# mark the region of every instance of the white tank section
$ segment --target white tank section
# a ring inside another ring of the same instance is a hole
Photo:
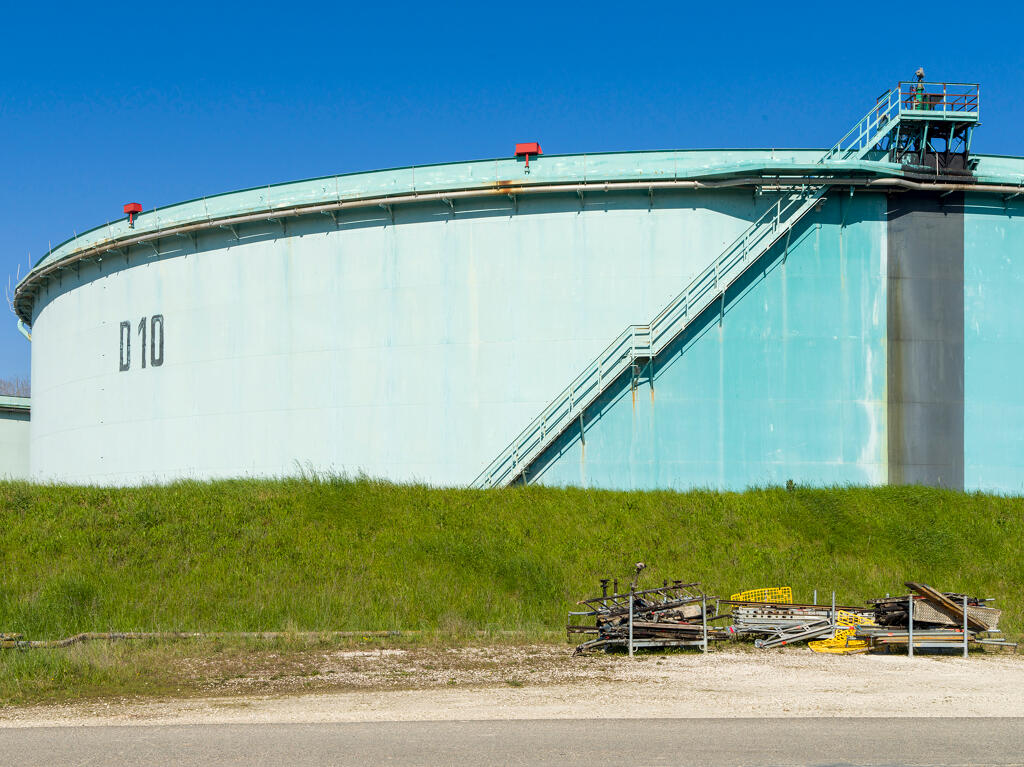
[[[453,206],[442,200],[251,222],[160,239],[79,262],[46,283],[33,304],[33,405],[31,462],[34,479],[121,485],[188,478],[293,475],[307,470],[449,485],[468,483],[624,325],[651,317],[769,202],[746,190],[627,191],[461,198]]]
[[[30,401],[29,397],[11,396],[0,396],[0,479],[27,480],[30,475],[29,445],[30,441]]]

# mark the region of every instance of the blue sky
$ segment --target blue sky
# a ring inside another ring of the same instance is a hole
[[[475,4],[209,3],[36,4],[5,8],[0,36],[0,265],[11,279],[52,244],[119,215],[123,202],[140,201],[145,208],[249,186],[383,167],[507,156],[516,141],[539,140],[547,153],[706,147],[823,147],[832,144],[886,88],[924,66],[930,79],[982,82],[983,125],[976,134],[975,151],[1024,155],[1024,11],[1019,4],[932,4],[902,13],[893,6],[816,3],[655,3]],[[29,344],[16,332],[13,314],[0,319],[0,377],[29,375]]]

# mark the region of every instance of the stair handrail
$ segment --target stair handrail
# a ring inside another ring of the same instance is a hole
[[[874,107],[870,110],[831,148],[823,154],[819,160],[819,164],[834,159],[845,159],[863,152],[865,148],[872,146],[868,142],[874,139],[882,130],[879,126],[887,126],[890,121],[898,118],[900,111],[900,88],[898,84],[879,97]]]
[[[732,282],[736,266],[749,264],[748,255],[755,251],[760,256],[776,243],[824,194],[829,185],[827,180],[795,192],[784,193],[731,243],[646,325],[630,324],[558,394],[474,480],[473,486],[493,486],[524,466],[528,466],[546,446],[545,439],[549,433],[561,433],[570,418],[580,417],[585,409],[604,389],[604,380],[613,381],[639,358],[652,357],[660,351],[689,323],[690,319],[704,311]],[[890,129],[890,122],[899,119],[900,93],[898,85],[879,98],[875,106],[838,142],[818,160],[821,164],[841,153],[844,160],[851,155],[859,159]],[[767,234],[775,234],[764,248],[759,247]],[[852,137],[848,147],[843,146]]]
[[[628,326],[573,379],[478,477],[474,485],[485,479],[487,486],[499,482],[522,463],[524,454],[530,456],[538,440],[553,430],[561,430],[569,417],[581,411],[580,404],[592,400],[588,396],[597,386],[597,395],[604,387],[604,381],[616,378],[638,358],[653,356],[678,333],[694,314],[704,310],[731,281],[735,268],[745,263],[749,254],[759,247],[765,235],[776,231],[789,221],[784,217],[812,197],[819,196],[825,185],[818,185],[799,193],[783,194],[753,223],[731,242],[713,262],[688,283],[687,287],[673,298],[649,324]],[[513,465],[504,471],[498,471],[511,459],[515,459]]]
[[[652,353],[656,354],[676,335],[676,326],[683,318],[688,322],[694,308],[712,288],[717,292],[721,283],[731,283],[729,277],[736,266],[745,262],[749,253],[759,249],[766,235],[774,233],[788,222],[788,215],[808,197],[813,195],[825,185],[810,186],[801,192],[782,195],[752,224],[718,255],[715,260],[692,280],[690,284],[656,315],[650,324],[652,343]],[[703,286],[707,287],[694,295],[694,290]]]

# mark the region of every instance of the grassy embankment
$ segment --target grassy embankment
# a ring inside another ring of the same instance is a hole
[[[559,635],[571,603],[596,591],[599,576],[627,578],[636,560],[650,565],[648,584],[666,578],[698,579],[717,595],[768,585],[792,585],[797,598],[808,600],[816,587],[821,599],[835,588],[839,602],[857,603],[869,597],[902,592],[905,580],[921,580],[943,589],[997,597],[1007,634],[1019,634],[1024,626],[1024,500],[914,488],[763,489],[739,493],[627,493],[531,488],[493,492],[435,489],[361,481],[311,480],[190,483],[119,490],[3,483],[0,492],[0,632],[18,632],[31,639],[56,638],[83,631],[241,631],[422,630],[427,636],[465,639],[477,631],[515,631],[531,637]],[[69,689],[98,666],[92,650],[0,652],[0,699],[32,699],[19,680],[50,679],[50,690]],[[150,673],[121,650],[106,672],[113,689]]]

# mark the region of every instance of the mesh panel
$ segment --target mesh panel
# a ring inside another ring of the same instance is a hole
[[[792,588],[787,586],[785,587],[777,587],[757,589],[745,591],[732,595],[729,599],[739,601],[768,602],[793,604]]]

